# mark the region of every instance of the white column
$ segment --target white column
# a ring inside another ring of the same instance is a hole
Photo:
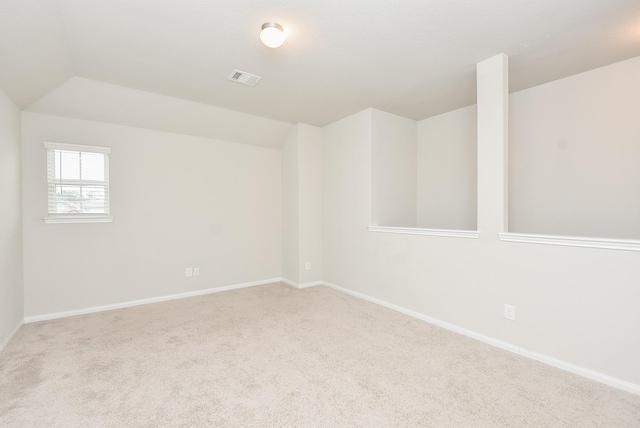
[[[322,279],[322,130],[318,127],[299,123],[299,149],[298,162],[299,172],[298,177],[299,183],[299,282],[302,286],[314,283]]]
[[[507,231],[508,213],[507,187],[508,143],[508,57],[504,54],[499,54],[477,64],[477,105],[478,197],[478,228],[481,238],[497,238],[497,233]]]
[[[282,245],[282,275],[284,280],[292,285],[297,285],[299,281],[299,181],[299,164],[298,160],[299,152],[299,129],[298,125],[294,125],[288,137],[285,141],[282,148],[282,217],[283,221],[282,228],[283,232]]]
[[[284,281],[293,286],[306,286],[317,283],[322,277],[322,170],[321,166],[322,148],[322,133],[320,128],[298,122],[293,128],[282,149],[283,231],[282,274]]]

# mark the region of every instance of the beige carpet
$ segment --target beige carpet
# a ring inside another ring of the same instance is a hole
[[[0,356],[0,427],[100,427],[301,426],[564,427],[613,427],[640,426],[640,398],[475,341],[325,287],[296,290],[280,283],[210,295],[39,323],[23,326]]]

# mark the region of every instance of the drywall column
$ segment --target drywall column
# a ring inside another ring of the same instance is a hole
[[[23,262],[22,215],[21,154],[21,114],[19,110],[5,94],[0,89],[0,200],[2,204],[0,211],[0,350],[6,345],[24,318],[23,277]]]
[[[295,125],[284,143],[282,149],[282,219],[283,223],[282,256],[282,276],[284,280],[295,285],[299,282],[299,221],[298,156],[299,142],[298,144],[299,126]]]
[[[478,162],[478,229],[481,234],[481,238],[497,239],[497,233],[507,231],[507,149],[508,127],[508,57],[504,54],[499,54],[477,64],[477,124],[478,134],[477,138]]]
[[[305,124],[298,124],[298,163],[299,237],[299,282],[300,286],[311,285],[322,279],[322,152],[322,132],[321,128]]]
[[[285,282],[293,286],[300,287],[312,285],[321,280],[322,267],[321,260],[322,247],[321,222],[322,200],[321,153],[321,129],[310,125],[300,123],[295,125],[282,148],[283,182],[283,258],[282,275]]]

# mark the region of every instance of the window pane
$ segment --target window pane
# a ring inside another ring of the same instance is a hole
[[[57,150],[55,150],[54,152],[53,150],[54,159],[55,163],[54,172],[55,179],[61,179],[60,174],[61,166],[60,168],[61,158],[61,152]]]
[[[83,212],[88,213],[106,213],[106,195],[105,188],[101,186],[82,186],[82,206]]]
[[[104,153],[86,152],[63,148],[50,148],[45,144],[48,150],[47,158],[48,178],[48,213],[52,215],[59,215],[71,218],[81,218],[104,217],[109,214],[109,186],[108,181],[109,177],[108,164],[109,155]]]
[[[104,186],[59,185],[55,185],[55,203],[52,212],[58,214],[77,214],[81,213],[90,214],[107,214],[107,192]]]
[[[81,179],[84,180],[105,181],[105,173],[104,169],[105,163],[104,154],[99,153],[81,152]]]
[[[59,161],[60,174],[56,173],[56,177],[58,177],[63,180],[76,180],[80,179],[80,153],[72,151],[60,151],[60,163]],[[56,160],[57,166],[58,168],[58,162]]]
[[[56,185],[56,194],[55,213],[83,213],[81,203],[82,199],[81,194],[81,186],[66,186]]]

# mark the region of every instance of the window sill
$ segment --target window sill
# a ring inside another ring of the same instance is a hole
[[[63,224],[86,223],[112,223],[112,217],[45,217],[43,220],[48,224]]]
[[[580,247],[606,249],[636,251],[640,251],[640,240],[613,239],[597,238],[548,235],[523,234],[517,233],[499,233],[500,241],[540,244]]]
[[[392,233],[401,234],[422,235],[433,236],[448,237],[461,238],[476,239],[480,236],[478,231],[460,230],[432,229],[416,228],[398,227],[376,226],[368,226],[368,230],[372,232]]]

